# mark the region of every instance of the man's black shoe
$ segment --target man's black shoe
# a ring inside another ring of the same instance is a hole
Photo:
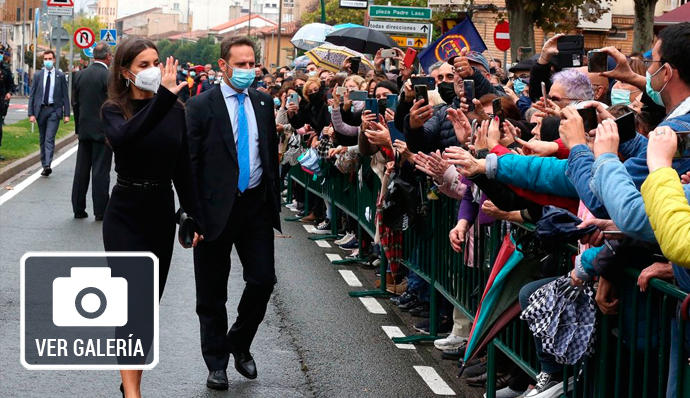
[[[52,173],[52,169],[49,167],[45,167],[42,172],[41,175],[46,177],[50,175]]]
[[[216,390],[228,390],[228,380],[227,375],[225,370],[213,370],[215,371],[210,371],[207,380],[207,384],[206,382],[207,387]]]
[[[87,218],[88,216],[88,215],[85,211],[81,211],[83,212],[74,213],[74,218],[76,219],[80,219]]]
[[[464,356],[465,351],[466,347],[466,343],[465,343],[458,348],[452,349],[442,351],[442,359],[453,360],[458,360],[462,357]]]
[[[257,371],[255,362],[252,356],[249,352],[244,353],[234,352],[233,354],[235,362],[235,368],[240,374],[249,379],[255,379],[257,376]]]
[[[95,215],[95,221],[103,221],[103,217],[105,216],[101,215]]]

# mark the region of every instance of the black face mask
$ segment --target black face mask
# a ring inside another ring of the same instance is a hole
[[[454,83],[448,82],[443,82],[436,85],[439,93],[441,97],[448,105],[452,104],[456,96],[454,87]]]
[[[323,98],[321,93],[319,92],[315,93],[309,94],[308,99],[309,97],[309,102],[316,105],[321,103]]]
[[[303,97],[303,90],[304,86],[302,85],[298,85],[300,86],[295,86],[295,89],[299,96],[302,97]]]

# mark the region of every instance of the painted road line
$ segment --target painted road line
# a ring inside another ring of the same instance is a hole
[[[18,184],[14,186],[12,190],[9,191],[0,197],[0,206],[6,202],[10,199],[15,196],[23,190],[41,177],[41,173],[43,170],[41,169]],[[78,147],[79,146],[75,145],[60,156],[51,163],[51,169],[56,167],[70,156],[77,152]]]
[[[362,284],[356,276],[353,271],[347,270],[340,270],[338,271],[349,286],[354,287],[360,287],[364,286]]]
[[[315,241],[317,245],[318,246],[324,248],[330,248],[331,246],[327,241],[323,240],[317,240]]]
[[[377,298],[369,297],[359,297],[360,300],[370,313],[377,314],[386,314],[386,311],[376,299]]]
[[[456,395],[455,393],[448,385],[439,375],[433,367],[427,366],[414,366],[414,368],[417,372],[427,384],[434,393],[438,395]]]
[[[395,326],[382,326],[383,330],[389,338],[400,337],[405,337],[405,335],[399,327]],[[417,349],[413,344],[395,344],[396,347],[402,349]]]
[[[309,233],[314,233],[315,229],[315,227],[313,225],[303,224],[304,229]]]
[[[325,254],[329,260],[330,262],[342,260],[342,258],[339,254],[331,253],[327,253]]]

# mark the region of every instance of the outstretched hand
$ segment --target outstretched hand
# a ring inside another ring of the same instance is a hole
[[[159,65],[161,72],[161,85],[167,89],[171,92],[176,95],[180,92],[181,89],[187,86],[187,81],[181,81],[178,85],[177,80],[177,72],[178,60],[176,60],[170,55],[166,60],[164,67],[162,62]]]

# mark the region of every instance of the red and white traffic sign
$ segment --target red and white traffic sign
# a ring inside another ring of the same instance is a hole
[[[510,49],[511,42],[510,41],[509,22],[505,21],[496,25],[494,32],[494,43],[497,49],[501,51],[506,51]]]
[[[73,0],[48,0],[46,4],[49,7],[72,7],[75,5],[74,4]]]
[[[78,48],[85,49],[91,47],[95,41],[95,36],[94,31],[87,27],[81,27],[76,30],[74,34],[74,42]]]

